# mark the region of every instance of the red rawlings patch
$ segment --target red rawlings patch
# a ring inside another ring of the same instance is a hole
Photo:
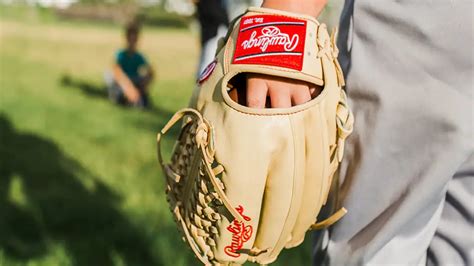
[[[233,60],[233,64],[257,64],[284,67],[301,71],[303,63],[305,39],[306,33],[306,21],[290,17],[274,15],[256,15],[242,18],[240,25],[235,52]]]
[[[232,239],[231,244],[224,248],[224,252],[228,255],[232,257],[238,257],[241,255],[238,252],[243,246],[244,243],[248,241],[251,237],[253,232],[253,229],[251,225],[244,225],[246,224],[235,219],[227,228],[228,231],[232,233]],[[245,221],[250,221],[251,218],[243,214],[244,209],[240,204],[236,209],[241,215]]]

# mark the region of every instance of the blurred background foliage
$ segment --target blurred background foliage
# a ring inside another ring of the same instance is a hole
[[[16,6],[17,11],[25,9],[20,7],[30,6],[29,12],[35,12],[43,14],[50,13],[51,17],[64,20],[92,21],[119,24],[125,23],[132,17],[138,17],[143,24],[158,27],[169,27],[184,28],[192,26],[195,21],[195,10],[193,2],[198,0],[0,0],[0,4],[12,6]],[[320,19],[332,27],[336,26],[338,21],[342,0],[330,1],[320,18]],[[246,6],[259,4],[262,1],[256,0],[228,0],[230,7],[230,13],[232,17],[244,11]]]
[[[155,134],[176,110],[186,106],[194,85],[199,51],[199,34],[194,25],[193,10],[189,11],[172,1],[113,1],[83,0],[74,2],[56,1],[54,6],[49,1],[16,0],[0,0],[0,265],[14,266],[19,265],[41,266],[68,265],[198,265],[189,248],[181,241],[165,200],[163,179],[155,158]],[[111,104],[108,100],[102,78],[104,72],[113,61],[113,55],[124,43],[121,22],[133,15],[141,16],[145,24],[140,42],[140,49],[156,69],[157,78],[152,87],[153,110],[148,111],[126,108]],[[303,245],[297,248],[284,251],[275,265],[311,265],[311,237],[309,233]],[[167,154],[171,151],[176,131],[163,141]],[[331,16],[337,20],[337,10]]]

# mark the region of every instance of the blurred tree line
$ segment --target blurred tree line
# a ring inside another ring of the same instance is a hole
[[[54,1],[46,0],[0,0],[0,5],[20,5],[34,7],[28,9],[34,9],[43,15],[48,13],[55,17],[67,20],[74,20],[95,21],[118,24],[123,24],[133,19],[137,19],[146,25],[153,26],[164,27],[185,28],[190,26],[194,20],[195,14],[195,8],[194,3],[199,0],[61,0],[61,6],[54,5],[45,7],[45,3],[55,3]],[[339,16],[343,0],[331,0],[328,4],[319,19],[332,27],[338,24]],[[259,5],[262,0],[227,0],[229,5],[229,11],[230,19],[245,11],[247,5]]]
[[[124,23],[132,19],[139,19],[143,24],[155,26],[168,27],[176,27],[180,28],[189,26],[193,18],[194,12],[194,5],[192,1],[188,0],[76,0],[72,4],[66,8],[56,9],[55,12],[60,18],[66,19],[70,19],[119,23]]]

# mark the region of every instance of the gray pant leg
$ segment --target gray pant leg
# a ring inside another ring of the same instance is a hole
[[[429,248],[427,265],[473,265],[474,261],[474,231],[473,227],[474,221],[474,206],[473,202],[474,196],[474,153],[461,167],[450,182],[449,184],[445,202],[441,217],[434,237]]]
[[[474,74],[472,56],[473,39],[472,22],[474,2],[466,0],[436,1],[392,0],[357,0],[347,2],[341,21],[353,26],[341,25],[340,56],[347,78],[347,92],[355,117],[354,133],[348,139],[345,158],[341,168],[342,187],[340,192],[343,205],[349,210],[348,214],[332,228],[327,251],[329,265],[425,265],[427,250],[435,235],[442,227],[445,196],[453,176],[474,149],[472,108],[474,104],[472,87]],[[459,227],[459,231],[466,235],[473,233],[469,228]],[[441,247],[440,252],[447,250]]]

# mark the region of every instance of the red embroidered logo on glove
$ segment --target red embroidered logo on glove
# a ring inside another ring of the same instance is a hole
[[[284,16],[270,15],[258,15],[254,16],[243,17],[240,23],[239,33],[233,60],[233,64],[255,64],[268,65],[289,68],[301,71],[303,62],[304,50],[306,31],[306,21]]]
[[[224,252],[228,255],[232,257],[239,257],[241,253],[238,253],[243,246],[244,243],[248,241],[252,237],[253,229],[251,225],[246,225],[245,223],[234,220],[232,224],[227,227],[227,230],[232,233],[232,239],[231,244],[224,248]],[[251,218],[243,214],[244,209],[240,204],[236,209],[242,216],[245,221],[251,221]]]

